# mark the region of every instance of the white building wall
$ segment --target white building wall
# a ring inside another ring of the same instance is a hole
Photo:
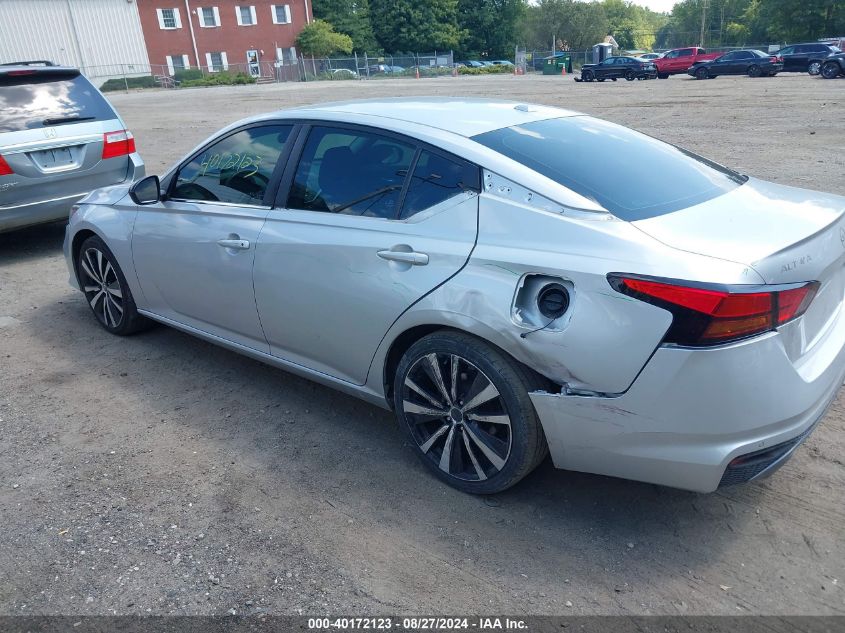
[[[89,77],[99,79],[149,73],[149,62],[136,2],[132,0],[0,0],[0,63],[15,61],[41,59],[78,67]]]

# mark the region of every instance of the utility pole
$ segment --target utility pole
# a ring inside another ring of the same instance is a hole
[[[708,0],[702,0],[702,17],[700,35],[699,46],[704,49],[705,31],[705,27],[706,15],[708,4]]]

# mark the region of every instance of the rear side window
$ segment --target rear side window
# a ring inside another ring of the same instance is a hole
[[[40,128],[77,122],[107,120],[118,118],[103,96],[81,75],[58,75],[53,73],[38,72],[31,74],[18,76],[0,75],[0,132],[6,132]]]
[[[176,199],[237,204],[261,205],[274,170],[292,129],[292,125],[269,125],[245,129],[230,135],[208,147],[191,159],[178,173],[171,196]]]
[[[476,141],[524,165],[596,203],[623,220],[633,221],[668,213],[709,200],[730,191],[746,181],[746,177],[689,152],[627,128],[587,116],[577,116],[542,121],[496,130],[472,137]]]
[[[480,187],[480,173],[478,167],[470,164],[456,161],[425,150],[421,152],[413,172],[412,177],[401,211],[401,218],[408,218],[419,212],[449,199],[466,191],[478,191]]]
[[[401,191],[416,150],[415,146],[392,138],[363,131],[324,127],[314,127],[310,132],[296,171],[287,206],[290,208],[394,219],[398,214]]]

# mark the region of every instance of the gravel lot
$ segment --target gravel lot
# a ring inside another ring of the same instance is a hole
[[[554,470],[548,462],[514,489],[489,499],[453,492],[424,472],[389,413],[163,327],[123,340],[99,329],[80,295],[70,290],[61,250],[63,227],[52,225],[0,236],[0,605],[0,614],[332,613],[731,614],[845,614],[845,401],[840,395],[824,422],[788,465],[770,480],[704,496],[603,477]],[[134,133],[150,174],[159,172],[208,135],[241,116],[310,102],[399,95],[467,95],[511,98],[569,107],[635,127],[762,178],[845,194],[845,81],[785,75],[770,79],[725,78],[704,82],[678,77],[663,81],[581,84],[557,77],[491,77],[277,85],[118,94],[111,97]]]

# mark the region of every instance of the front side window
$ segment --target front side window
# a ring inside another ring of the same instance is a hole
[[[297,168],[287,205],[289,208],[394,219],[398,215],[401,190],[415,152],[415,146],[392,138],[362,131],[325,127],[314,127],[310,132]]]
[[[684,49],[679,52],[679,56],[683,57],[688,56],[692,56],[693,54],[693,50],[691,49]]]
[[[672,51],[668,53],[665,56],[666,59],[674,59],[678,57],[679,55],[679,51]]]
[[[423,149],[420,154],[414,169],[401,211],[400,218],[406,218],[467,191],[480,191],[480,173],[479,168],[469,163],[451,159]]]
[[[253,205],[262,204],[270,179],[292,129],[292,125],[267,125],[239,131],[219,141],[198,154],[178,172],[171,195],[174,199]]]
[[[726,62],[731,61],[736,59],[737,57],[736,53],[728,53],[719,58],[720,63],[721,62]]]
[[[594,201],[622,220],[635,221],[672,212],[707,201],[730,191],[747,181],[746,177],[682,149],[621,126],[586,116],[574,116],[540,121],[493,131],[474,136],[473,140],[528,167],[580,195]]]

